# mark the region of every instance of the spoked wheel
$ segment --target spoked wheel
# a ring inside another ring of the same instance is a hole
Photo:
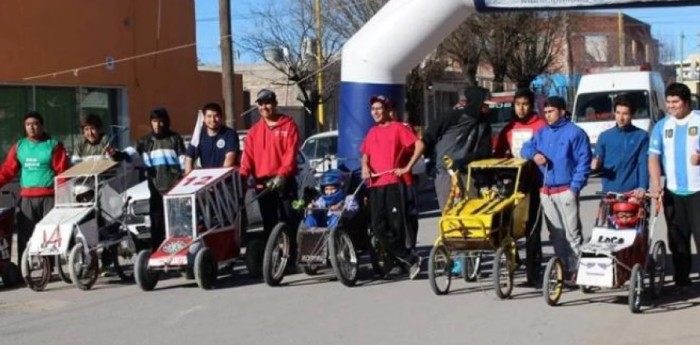
[[[370,244],[371,246],[369,251],[372,269],[375,274],[382,277],[389,273],[393,267],[393,263],[394,261],[392,257],[385,249],[380,240],[376,237],[372,236],[370,240]]]
[[[543,292],[546,303],[551,306],[555,306],[558,302],[562,293],[564,281],[564,271],[562,261],[557,257],[552,257],[547,264],[544,275],[543,284]]]
[[[206,290],[212,289],[216,283],[218,275],[218,264],[214,256],[214,254],[210,249],[205,247],[198,251],[195,257],[194,270],[195,279],[199,287]]]
[[[97,255],[95,251],[89,251],[89,255],[85,255],[84,244],[80,242],[74,246],[69,255],[69,272],[71,279],[76,286],[82,290],[87,290],[91,288],[97,280],[99,272],[99,265]]]
[[[154,289],[159,279],[158,272],[150,269],[148,266],[148,264],[151,254],[150,250],[144,249],[139,252],[136,257],[134,265],[134,277],[137,284],[143,291],[150,291]]]
[[[256,238],[251,240],[246,247],[246,261],[245,261],[249,276],[253,278],[258,278],[262,277],[262,263],[264,258],[265,246],[265,242],[261,239]]]
[[[643,287],[643,277],[642,268],[640,264],[635,264],[633,267],[629,284],[629,291],[628,302],[629,308],[632,313],[639,313],[641,310]]]
[[[513,289],[514,261],[510,252],[510,247],[504,246],[497,249],[494,259],[493,268],[494,288],[497,296],[501,299],[509,298]]]
[[[58,254],[54,256],[54,261],[56,266],[57,272],[62,281],[68,284],[73,284],[69,274],[68,259],[64,255]]]
[[[428,274],[431,288],[436,295],[444,295],[448,293],[450,288],[452,275],[451,271],[453,263],[449,253],[444,245],[440,244],[434,246],[431,250],[429,260]]]
[[[109,251],[108,255],[110,255],[111,259],[111,263],[114,267],[115,271],[122,281],[129,282],[134,280],[135,262],[135,257],[134,253],[130,250],[119,245],[114,245],[108,249]]]
[[[462,276],[466,282],[472,282],[476,281],[480,273],[480,268],[482,256],[482,252],[473,252],[468,252],[461,257],[462,263],[461,267],[462,271]]]
[[[270,286],[278,286],[284,277],[284,273],[290,257],[290,247],[291,249],[290,237],[286,225],[283,223],[278,223],[272,231],[265,247],[262,271],[263,277],[266,283]]]
[[[51,269],[48,257],[39,255],[29,255],[29,245],[28,245],[22,255],[21,262],[21,269],[24,281],[25,281],[28,287],[34,291],[43,291],[47,285],[51,277]]]
[[[662,294],[665,281],[666,250],[666,244],[662,241],[656,241],[653,246],[651,260],[648,265],[651,289],[651,294],[652,298],[659,298]]]
[[[332,230],[329,239],[329,254],[332,267],[337,277],[343,285],[350,287],[354,286],[358,278],[359,263],[355,249],[351,239],[347,232],[343,229],[338,228]]]
[[[4,265],[2,271],[0,274],[4,287],[13,287],[19,284],[20,280],[22,279],[19,267],[13,263],[8,261]]]

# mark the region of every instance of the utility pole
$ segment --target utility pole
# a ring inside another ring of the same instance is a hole
[[[681,32],[680,47],[680,82],[684,82],[684,42],[685,36],[683,31]]]
[[[317,113],[318,131],[321,132],[324,126],[323,82],[323,73],[321,69],[323,68],[322,31],[321,4],[321,0],[315,0],[314,2],[316,22],[316,45],[317,73],[317,86],[318,98]]]
[[[624,17],[622,11],[618,9],[618,42],[619,64],[621,66],[626,66],[625,55],[625,45],[624,22]]]
[[[227,127],[235,129],[235,120],[236,116],[235,112],[234,95],[234,81],[232,43],[231,16],[230,17],[231,7],[230,0],[219,0],[219,15],[220,43],[222,66],[222,94],[224,102],[224,110]]]

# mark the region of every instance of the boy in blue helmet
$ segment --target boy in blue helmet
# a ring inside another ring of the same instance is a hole
[[[343,173],[340,170],[334,169],[326,172],[322,175],[320,180],[321,194],[316,200],[309,204],[309,208],[319,209],[309,213],[304,222],[307,227],[324,227],[335,228],[344,209],[350,212],[356,211],[359,207],[352,194],[348,196],[342,188],[344,179]]]

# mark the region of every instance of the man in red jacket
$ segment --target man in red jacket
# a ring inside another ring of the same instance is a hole
[[[543,128],[548,124],[534,111],[534,93],[528,89],[520,89],[514,94],[513,105],[515,116],[500,132],[495,148],[495,157],[520,157],[520,153],[523,143],[531,139],[537,131]],[[539,268],[542,256],[541,245],[541,223],[538,218],[540,204],[539,189],[542,185],[542,177],[534,164],[528,163],[522,180],[523,184],[523,190],[530,195],[530,206],[526,228],[527,239],[526,246],[526,254],[527,266],[531,268],[527,272],[527,280],[529,285],[534,285],[539,276]]]
[[[299,131],[293,119],[289,116],[278,112],[276,94],[270,90],[264,89],[257,93],[256,101],[261,118],[258,122],[251,127],[245,139],[240,172],[243,181],[253,178],[256,186],[267,186],[271,191],[261,196],[258,201],[263,222],[264,233],[266,239],[276,224],[280,221],[287,223],[291,238],[295,240],[298,218],[292,207],[292,202],[297,198],[296,169],[296,156],[299,149]],[[291,240],[293,249],[296,241]]]
[[[33,232],[35,225],[54,207],[54,177],[68,169],[69,161],[65,149],[61,143],[52,138],[43,131],[43,117],[38,113],[32,111],[24,115],[24,125],[26,137],[19,140],[10,149],[0,170],[0,188],[20,174],[20,192],[21,198],[17,220],[17,251],[19,260]]]

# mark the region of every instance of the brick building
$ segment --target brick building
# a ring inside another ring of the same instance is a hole
[[[34,0],[9,0],[0,2],[0,116],[0,158],[22,133],[22,117],[27,110],[34,109],[44,114],[47,130],[65,143],[70,151],[79,134],[79,117],[89,113],[95,113],[101,116],[106,125],[120,125],[129,127],[128,135],[121,136],[121,143],[125,144],[149,131],[148,114],[154,106],[164,106],[170,111],[174,129],[182,133],[190,133],[193,127],[197,109],[209,101],[222,102],[220,73],[198,71],[195,44],[195,13],[193,0],[172,0],[168,1],[146,0],[68,0],[56,1]],[[242,111],[243,101],[240,76],[236,76],[235,102],[238,112]],[[98,65],[107,62],[170,48],[174,48],[160,54],[131,59],[123,62]]]

